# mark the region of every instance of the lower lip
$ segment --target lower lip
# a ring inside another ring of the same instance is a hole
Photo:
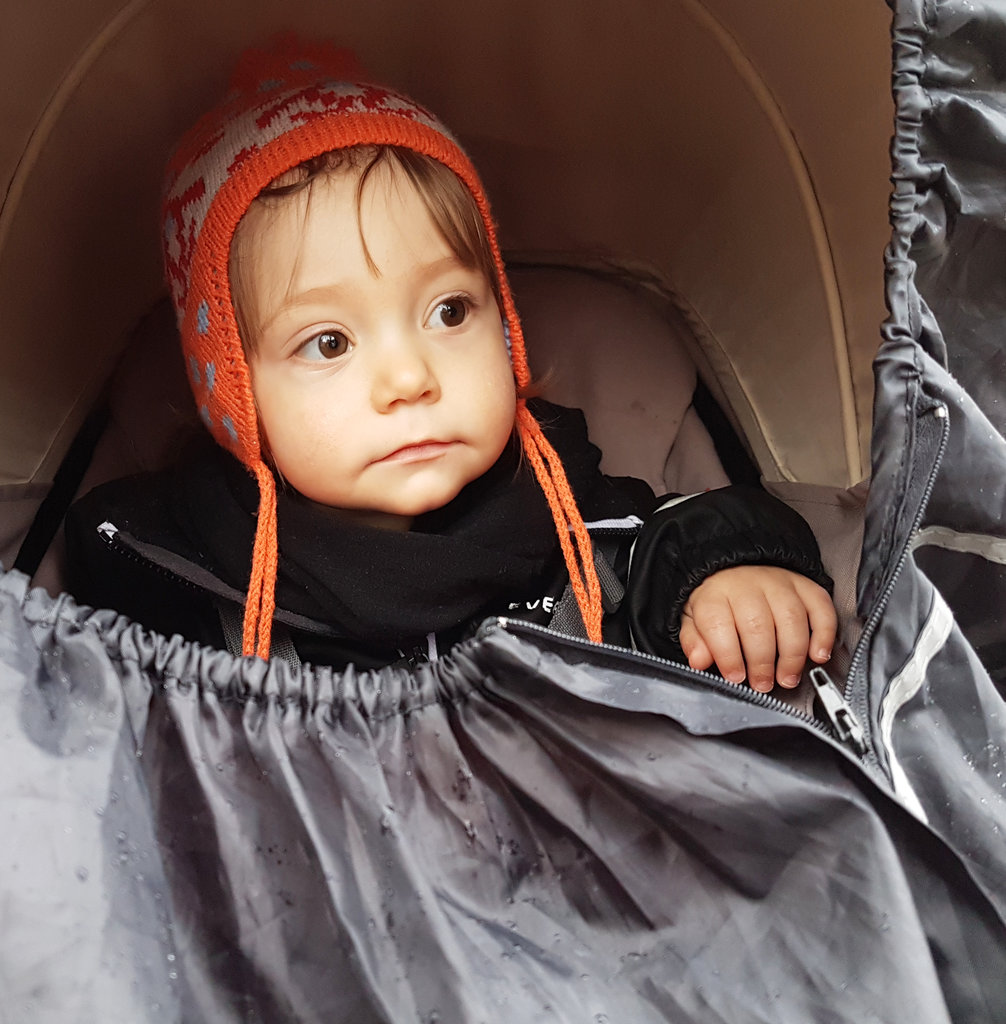
[[[404,447],[377,461],[383,463],[408,463],[432,460],[444,454],[453,446],[453,442],[430,442],[422,444]]]

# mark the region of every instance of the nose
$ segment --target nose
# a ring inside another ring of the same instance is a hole
[[[375,409],[382,412],[392,410],[396,405],[438,401],[440,395],[439,384],[428,354],[419,340],[399,336],[372,348],[372,398]]]

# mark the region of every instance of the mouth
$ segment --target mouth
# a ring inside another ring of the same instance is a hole
[[[454,446],[455,442],[429,441],[422,441],[402,447],[379,459],[374,460],[376,464],[407,463],[427,461],[435,459],[443,455]]]

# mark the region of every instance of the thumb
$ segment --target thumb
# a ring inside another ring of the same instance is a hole
[[[708,669],[713,664],[713,658],[709,649],[700,636],[691,618],[684,617],[680,629],[679,640],[682,650],[690,665],[693,669],[702,670]]]

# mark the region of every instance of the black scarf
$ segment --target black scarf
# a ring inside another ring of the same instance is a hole
[[[342,634],[369,643],[404,647],[431,632],[451,631],[474,620],[505,611],[510,602],[536,597],[542,582],[558,572],[562,559],[552,515],[539,485],[514,439],[494,466],[443,508],[416,518],[410,531],[400,532],[362,525],[340,511],[312,502],[291,490],[278,494],[279,570],[276,595],[278,607],[333,626]],[[247,589],[259,494],[254,480],[233,457],[212,445],[187,464],[175,490],[175,515],[207,563],[232,587]],[[604,478],[599,469],[600,452],[588,442],[582,413],[535,400],[530,406],[561,458],[584,519],[649,512],[653,494],[638,480]]]

